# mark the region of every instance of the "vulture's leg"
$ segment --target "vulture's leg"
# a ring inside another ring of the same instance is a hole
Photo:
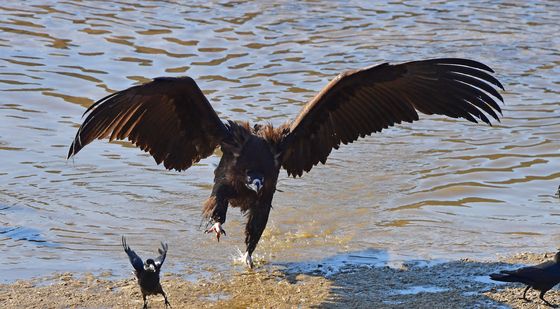
[[[212,194],[207,200],[204,205],[204,217],[211,219],[209,223],[213,222],[213,224],[210,228],[206,230],[206,234],[212,232],[216,233],[217,240],[219,241],[221,235],[226,235],[225,230],[220,226],[225,223],[228,206],[228,194],[230,191],[229,187],[225,186],[226,185],[215,184]]]
[[[247,249],[244,258],[245,258],[245,262],[248,267],[253,268],[252,254],[255,249],[260,238],[266,226],[268,219],[269,214],[271,207],[270,205],[257,205],[250,209],[248,213],[248,220],[245,233],[246,235],[245,241]]]

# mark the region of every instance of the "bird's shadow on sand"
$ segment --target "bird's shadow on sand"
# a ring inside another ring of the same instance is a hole
[[[399,263],[390,262],[389,255],[386,251],[375,249],[365,250],[332,256],[319,261],[310,261],[295,263],[277,263],[291,284],[298,284],[298,275],[322,276],[331,282],[330,294],[327,301],[321,303],[320,308],[433,308],[502,308],[526,306],[533,308],[544,307],[535,292],[528,294],[529,302],[519,299],[524,286],[520,284],[506,284],[489,280],[489,274],[506,269],[514,269],[525,265],[500,262],[482,262],[469,260],[443,261],[412,260]],[[552,290],[546,296],[551,303],[559,303],[560,295],[557,290]]]

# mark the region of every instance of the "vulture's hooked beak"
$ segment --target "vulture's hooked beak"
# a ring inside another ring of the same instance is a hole
[[[247,184],[248,185],[246,186],[257,193],[259,193],[260,190],[263,186],[263,180],[260,178],[256,178],[251,181],[251,182]]]
[[[257,171],[251,170],[247,170],[246,172],[246,176],[245,183],[246,187],[258,194],[263,187],[264,185],[264,177],[263,173]]]

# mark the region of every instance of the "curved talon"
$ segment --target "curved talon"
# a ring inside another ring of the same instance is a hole
[[[226,236],[226,234],[225,230],[221,227],[221,223],[217,222],[213,224],[213,226],[205,231],[205,233],[208,233],[215,232],[217,240],[219,243],[220,237],[223,233],[224,236]]]

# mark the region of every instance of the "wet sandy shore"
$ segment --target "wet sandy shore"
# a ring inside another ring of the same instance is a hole
[[[498,258],[492,261],[459,260],[428,266],[424,263],[405,264],[397,268],[383,267],[346,267],[335,273],[326,275],[321,266],[306,273],[300,273],[267,266],[263,266],[254,271],[215,275],[194,281],[187,280],[180,274],[164,274],[163,285],[174,308],[307,308],[311,307],[334,308],[474,308],[544,308],[535,291],[528,293],[531,303],[518,299],[524,286],[515,284],[496,284],[488,279],[488,274],[500,270],[538,263],[552,258],[553,254],[520,253],[514,256]],[[65,273],[46,278],[35,279],[0,285],[0,308],[65,308],[69,307],[90,308],[142,308],[142,302],[139,290],[133,278],[122,280],[112,280],[110,274],[91,275]],[[150,308],[164,308],[162,296],[153,296],[149,298]],[[546,296],[551,303],[560,303],[560,291],[552,290]]]

